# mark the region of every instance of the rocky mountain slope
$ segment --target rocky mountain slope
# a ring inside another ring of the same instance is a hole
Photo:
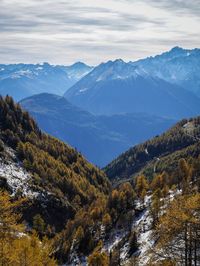
[[[86,110],[95,114],[108,115],[123,113],[131,113],[140,112],[149,114],[169,117],[174,118],[180,118],[198,115],[200,111],[200,99],[192,93],[177,85],[168,82],[157,77],[153,77],[138,66],[134,66],[130,63],[126,63],[121,60],[116,60],[100,64],[67,91],[64,96],[74,104]]]
[[[134,66],[138,66],[149,74],[149,75],[163,79],[171,83],[179,85],[187,90],[191,91],[195,93],[200,97],[200,80],[199,76],[200,66],[200,49],[184,49],[180,47],[174,47],[169,51],[157,56],[139,60],[135,62],[129,62]]]

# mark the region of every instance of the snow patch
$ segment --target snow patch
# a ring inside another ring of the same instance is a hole
[[[80,89],[79,92],[82,93],[88,90],[88,88],[82,88],[84,89]]]
[[[30,194],[30,192],[28,188],[28,182],[31,177],[24,169],[17,164],[16,164],[12,162],[8,162],[6,163],[1,160],[3,159],[0,159],[0,177],[5,178],[7,182],[7,183],[12,190],[14,195],[18,190],[21,190],[24,195],[26,195]]]
[[[39,67],[37,67],[36,70],[43,70],[43,67],[41,66]]]

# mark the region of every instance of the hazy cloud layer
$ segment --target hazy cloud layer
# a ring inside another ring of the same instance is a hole
[[[154,0],[55,0],[0,0],[0,63],[23,62],[39,62],[48,61],[52,63],[67,64],[80,60],[84,61],[90,64],[95,64],[109,59],[120,58],[127,60],[132,60],[161,52],[177,45],[190,48],[196,47],[200,47],[200,41],[199,37],[200,33],[199,25],[200,19],[200,0],[192,0],[188,1],[176,0],[162,0],[158,1]]]

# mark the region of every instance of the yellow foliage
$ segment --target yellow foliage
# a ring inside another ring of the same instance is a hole
[[[147,191],[149,187],[149,185],[144,175],[141,175],[137,177],[136,184],[136,191],[139,197],[143,196],[141,195],[143,194],[144,196],[144,190]]]
[[[198,234],[200,230],[200,193],[189,195],[182,195],[173,200],[173,201],[167,209],[165,214],[160,217],[157,226],[157,234],[159,235],[159,239],[157,245],[157,252],[160,251],[160,256],[171,258],[174,260],[165,262],[169,264],[161,264],[164,265],[174,265],[172,261],[175,261],[182,265],[191,265],[192,258],[196,260],[197,259],[196,255],[198,251],[198,247],[197,242],[199,241]]]
[[[50,254],[52,254],[51,246],[48,240],[46,239],[42,243],[35,234],[31,235],[26,234],[24,230],[24,226],[18,224],[19,215],[15,213],[15,207],[21,203],[21,201],[12,202],[12,200],[6,192],[0,192],[0,265],[19,266],[23,265],[26,266],[52,266],[57,265],[54,259],[50,258]]]
[[[93,252],[88,258],[88,265],[91,266],[109,266],[109,258],[106,252],[102,251],[101,248],[102,250],[102,245],[101,240],[98,245]]]
[[[104,216],[102,221],[105,226],[109,226],[110,225],[112,221],[110,216],[107,212]]]

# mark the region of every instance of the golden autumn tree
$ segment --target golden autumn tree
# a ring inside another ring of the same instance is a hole
[[[10,197],[8,193],[0,191],[0,265],[19,266],[23,265],[26,266],[44,266],[42,265],[51,266],[55,266],[56,264],[55,260],[49,257],[53,253],[50,243],[46,238],[42,243],[39,239],[36,234],[27,234],[23,225],[19,224],[20,215],[17,214],[16,209],[22,202],[23,200],[14,200]]]
[[[138,196],[143,200],[145,195],[146,195],[147,190],[149,189],[149,185],[147,180],[145,176],[143,175],[141,175],[137,177],[136,182],[136,186],[135,190],[136,190]]]
[[[153,226],[155,226],[157,224],[159,216],[160,209],[162,205],[161,198],[162,194],[160,188],[158,189],[153,193],[152,198],[151,210],[151,214],[153,219]]]
[[[153,191],[157,190],[158,189],[163,189],[166,184],[167,186],[168,181],[168,179],[167,181],[168,175],[164,172],[162,173],[154,176],[154,177],[152,181],[150,186]]]
[[[105,251],[102,251],[102,243],[100,240],[97,246],[92,253],[88,258],[88,265],[91,266],[109,266],[109,257]]]
[[[184,194],[188,193],[190,190],[190,183],[192,171],[191,167],[189,165],[185,159],[180,159],[179,164],[179,187],[180,185]]]
[[[165,214],[160,217],[157,227],[157,233],[159,237],[158,242],[156,246],[156,251],[154,255],[155,259],[159,258],[163,258],[164,260],[173,262],[176,265],[200,265],[200,259],[199,255],[200,249],[200,241],[199,237],[200,231],[200,193],[191,195],[181,195],[171,203]]]

